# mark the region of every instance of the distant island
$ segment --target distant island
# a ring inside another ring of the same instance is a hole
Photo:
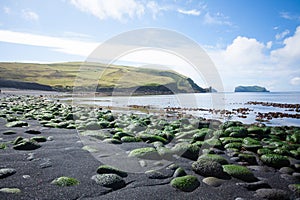
[[[266,88],[259,86],[239,86],[235,88],[234,92],[269,92]]]
[[[75,81],[77,85],[75,91],[84,93],[91,91],[95,91],[96,94],[101,95],[143,95],[169,94],[184,93],[200,93],[217,92],[211,87],[207,88],[203,88],[199,86],[190,78],[171,70],[162,70],[142,68],[128,66],[110,65],[108,68],[106,64],[86,62],[72,62],[47,64],[27,63],[0,62],[0,88],[10,88],[51,91],[68,92],[73,92]]]

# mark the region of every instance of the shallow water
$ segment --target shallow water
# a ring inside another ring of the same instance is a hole
[[[134,105],[141,106],[146,106],[145,108],[162,110],[167,107],[186,108],[220,109],[221,110],[225,109],[231,111],[238,108],[248,108],[254,111],[249,112],[246,118],[240,118],[235,115],[227,116],[216,115],[206,111],[184,111],[186,113],[207,118],[212,118],[224,120],[228,120],[228,119],[241,121],[245,123],[255,123],[256,113],[280,112],[284,113],[297,114],[297,111],[289,111],[285,108],[280,108],[268,106],[256,105],[250,105],[246,103],[250,101],[295,104],[300,104],[300,92],[272,92],[268,93],[199,93],[187,94],[165,95],[135,96],[116,96],[106,97],[84,98],[77,98],[73,101],[80,104],[94,105],[108,107],[126,107]],[[286,118],[274,118],[269,122],[265,122],[269,125],[287,125],[300,126],[300,119]],[[65,98],[62,100],[70,100],[70,98]]]

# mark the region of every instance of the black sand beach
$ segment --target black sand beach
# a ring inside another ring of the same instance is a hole
[[[48,101],[46,97],[18,96],[2,95],[0,101],[0,139],[3,149],[0,149],[1,160],[0,165],[0,199],[201,199],[205,200],[212,199],[216,200],[231,199],[235,200],[266,199],[299,199],[300,166],[298,137],[290,140],[288,135],[299,134],[299,128],[292,127],[272,128],[244,125],[237,123],[220,124],[220,128],[213,126],[209,120],[200,119],[200,124],[207,124],[196,128],[198,132],[191,134],[194,128],[184,120],[178,121],[186,123],[171,130],[175,123],[171,121],[165,124],[162,132],[166,133],[168,128],[170,134],[145,136],[145,129],[137,131],[136,127],[129,129],[122,125],[118,117],[110,118],[110,113],[105,111],[96,111],[102,114],[96,125],[88,126],[93,120],[83,121],[83,117],[77,119],[79,110],[69,110],[68,106],[63,106],[58,102]],[[96,150],[93,154],[82,148],[87,146],[86,141],[90,141],[96,144],[116,145],[126,153],[131,154],[136,149],[149,147],[154,149],[153,154],[142,155],[134,154],[140,160],[151,163],[154,159],[157,167],[166,159],[170,164],[151,171],[135,173],[109,169],[104,172],[98,171],[100,182],[95,181],[98,167],[108,163],[102,163],[96,156],[102,153]],[[144,122],[143,126],[153,128],[157,123],[156,118],[122,117],[132,121],[123,123]],[[51,182],[58,177],[72,177],[80,182],[70,186],[59,186]],[[197,181],[188,181],[176,186],[174,179],[181,177],[187,178],[185,174],[195,177]],[[275,155],[284,156],[281,161],[263,162],[263,155]],[[117,174],[118,178],[110,184],[103,183],[103,177],[109,174]],[[250,170],[245,172],[229,171],[230,165],[242,166]],[[7,126],[9,122],[22,121],[29,124],[21,127]],[[214,157],[197,158],[205,154],[221,156],[224,160]],[[178,153],[176,147],[178,143],[183,143],[184,151]],[[202,138],[197,137],[204,129],[209,132]],[[258,153],[258,149],[264,149],[265,153]],[[178,167],[182,168],[184,172],[178,173]],[[19,102],[26,102],[21,109]],[[22,137],[19,142],[15,142],[18,136]],[[241,128],[230,131],[234,127]],[[2,188],[18,188],[12,190]],[[219,179],[208,178],[215,176]],[[71,113],[74,119],[69,118]],[[94,117],[91,113],[88,118]]]

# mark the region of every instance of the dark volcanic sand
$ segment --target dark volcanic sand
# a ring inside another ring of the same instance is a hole
[[[195,175],[202,184],[192,192],[185,192],[177,190],[169,184],[172,178],[160,179],[150,179],[143,173],[130,173],[124,179],[126,183],[126,187],[115,191],[98,185],[90,178],[96,174],[97,169],[102,163],[93,157],[92,154],[82,149],[84,145],[80,139],[76,130],[72,130],[52,128],[43,128],[36,120],[26,120],[30,126],[23,128],[5,128],[6,121],[0,117],[0,142],[6,142],[14,140],[17,136],[21,136],[25,138],[30,138],[36,136],[24,132],[28,129],[40,130],[42,133],[38,136],[52,137],[54,140],[41,143],[41,148],[29,151],[14,150],[11,145],[6,149],[0,151],[0,168],[13,168],[17,171],[15,174],[0,180],[0,188],[19,188],[22,192],[18,194],[9,194],[0,192],[0,199],[46,199],[127,199],[193,199],[214,200],[235,199],[239,197],[246,200],[259,199],[253,196],[256,191],[250,191],[236,184],[244,181],[233,178],[227,181],[218,187],[209,186],[202,182],[203,177],[194,173],[191,168],[192,161],[181,157],[173,162],[184,168],[187,174]],[[273,188],[286,190],[290,195],[292,199],[297,199],[288,188],[288,184],[300,182],[298,180],[292,179],[289,181],[280,177],[279,171],[269,167],[265,167],[266,171],[253,171],[254,175],[265,180]],[[60,187],[49,183],[60,176],[66,176],[75,178],[80,181],[80,185],[65,187]],[[17,132],[17,134],[11,135],[3,135],[2,132],[8,130],[12,130]],[[132,149],[139,147],[144,144],[138,143],[130,143]],[[128,149],[129,143],[118,145],[122,149]],[[34,153],[34,160],[27,159],[30,153]],[[230,162],[235,164],[237,163],[226,158]]]

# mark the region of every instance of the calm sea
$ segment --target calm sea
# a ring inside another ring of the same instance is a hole
[[[117,107],[140,106],[144,106],[147,108],[162,110],[165,108],[181,108],[185,113],[207,118],[211,118],[223,120],[238,120],[247,123],[254,123],[257,113],[279,112],[293,114],[300,114],[299,112],[288,110],[285,108],[280,108],[268,106],[256,105],[250,105],[246,103],[250,101],[267,102],[289,104],[300,104],[300,92],[272,92],[268,93],[199,93],[187,94],[165,95],[135,96],[115,96],[107,97],[85,98],[76,98],[75,103],[103,106]],[[204,109],[227,110],[232,111],[232,109],[243,108],[249,108],[247,118],[241,118],[235,115],[225,116],[217,115],[207,111],[199,111],[199,108]],[[288,118],[280,118],[274,119],[274,118],[265,124],[271,125],[277,125],[300,126],[300,119]],[[198,110],[192,109],[190,108],[198,108]]]

